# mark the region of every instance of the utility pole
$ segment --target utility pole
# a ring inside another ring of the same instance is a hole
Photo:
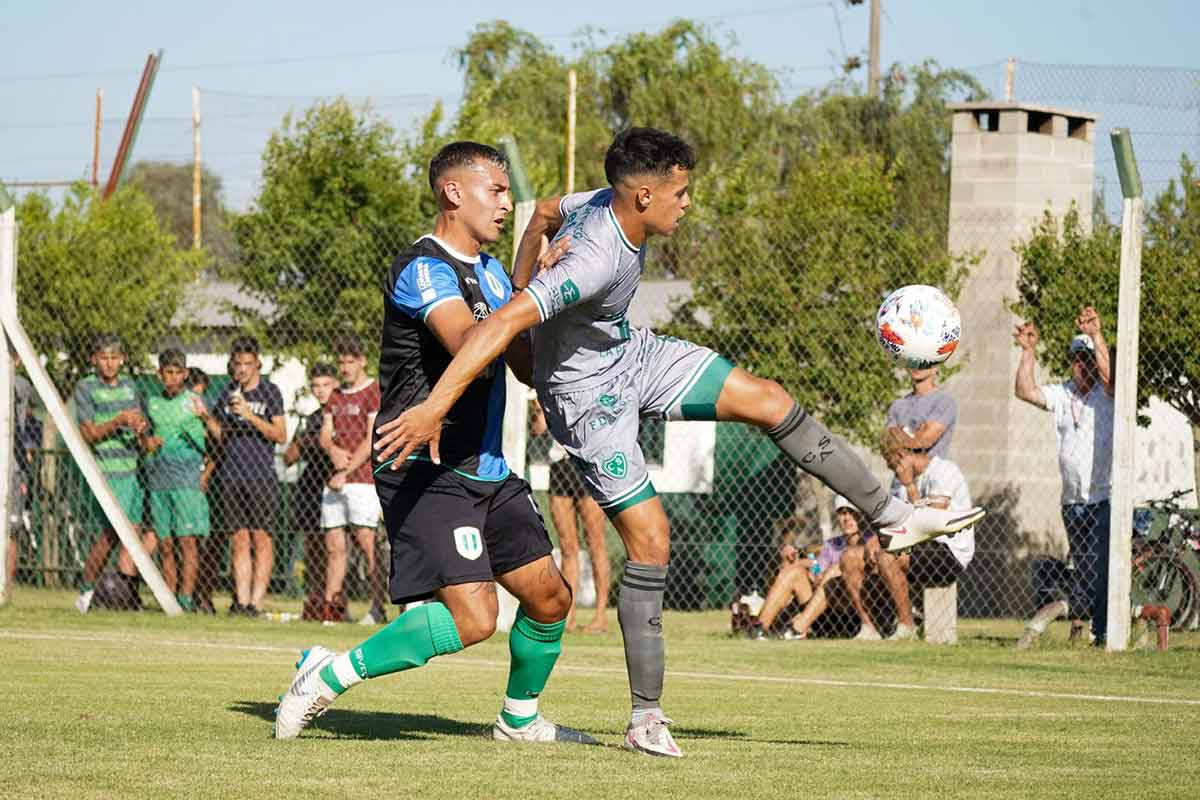
[[[193,154],[193,195],[192,200],[193,222],[193,249],[201,249],[202,189],[201,182],[200,103],[200,93],[199,88],[194,86],[192,90]]]
[[[869,42],[868,87],[868,95],[873,98],[879,96],[880,57],[880,24],[882,0],[871,0],[870,17]]]
[[[93,142],[92,177],[91,183],[93,188],[97,188],[99,181],[99,167],[101,132],[101,114],[102,108],[103,90],[99,88],[96,90],[95,107],[95,116]]]

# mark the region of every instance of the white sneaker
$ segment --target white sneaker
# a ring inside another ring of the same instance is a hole
[[[895,631],[888,637],[888,641],[905,641],[916,640],[918,637],[916,627],[901,623],[896,626]]]
[[[862,641],[881,641],[882,637],[874,626],[870,625],[861,625],[859,632],[853,638],[853,640]]]
[[[950,510],[940,509],[929,506],[916,506],[907,519],[897,526],[881,528],[879,533],[887,543],[885,549],[890,552],[897,552],[907,550],[920,543],[936,537],[955,533],[976,523],[986,515],[986,511],[978,507],[967,510]]]
[[[1070,609],[1066,600],[1057,600],[1045,605],[1036,612],[1027,624],[1021,636],[1018,640],[1016,646],[1018,650],[1028,649],[1044,632],[1051,622],[1061,617],[1066,617]]]
[[[76,599],[74,605],[80,614],[87,614],[90,608],[91,603],[94,596],[94,590],[88,590],[81,593]]]
[[[598,741],[589,735],[548,721],[539,714],[535,719],[525,726],[518,728],[508,725],[502,716],[498,716],[493,728],[493,739],[500,741],[552,743],[557,742],[591,745],[599,745]]]
[[[648,716],[637,724],[631,723],[627,729],[623,743],[624,748],[654,756],[681,758],[683,754],[675,742],[667,727],[673,721],[663,716]]]
[[[280,702],[276,710],[274,733],[277,739],[293,739],[317,717],[322,716],[338,695],[322,681],[319,675],[320,670],[335,657],[334,653],[320,646],[315,646],[301,654],[301,660],[296,664],[297,672],[287,692],[280,697]]]

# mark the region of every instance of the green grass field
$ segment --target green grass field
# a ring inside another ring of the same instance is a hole
[[[628,753],[618,748],[627,715],[627,687],[616,619],[605,637],[570,634],[541,706],[547,716],[593,733],[606,747],[503,745],[488,739],[506,679],[507,647],[504,635],[425,668],[365,683],[347,695],[297,741],[270,739],[274,699],[288,684],[299,647],[315,642],[343,649],[363,638],[366,628],[214,618],[169,619],[157,613],[78,615],[71,607],[72,593],[18,589],[10,606],[0,610],[0,655],[6,692],[0,715],[0,750],[5,767],[0,792],[3,797],[224,797],[615,798],[932,797],[1195,798],[1200,792],[1200,634],[1176,636],[1170,651],[1109,654],[1066,644],[1063,622],[1036,650],[1015,652],[1019,623],[963,621],[958,647],[838,641],[752,642],[727,638],[724,613],[667,614],[668,670],[665,704],[686,758],[668,762]]]

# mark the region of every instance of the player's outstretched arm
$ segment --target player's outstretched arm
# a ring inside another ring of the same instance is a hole
[[[523,234],[513,266],[512,283],[515,290],[522,290],[527,287],[534,274],[534,268],[542,251],[543,237],[552,238],[557,232],[563,221],[560,208],[561,196],[554,196],[539,200]]]
[[[521,294],[468,331],[459,349],[426,400],[378,428],[379,437],[375,445],[377,461],[383,462],[395,456],[392,469],[396,469],[414,452],[428,442],[432,461],[439,464],[438,441],[443,419],[473,380],[505,351],[516,336],[540,323],[541,317],[536,302],[529,295]]]

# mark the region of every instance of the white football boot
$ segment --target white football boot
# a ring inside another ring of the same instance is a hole
[[[274,733],[277,739],[293,739],[317,717],[322,716],[338,695],[323,682],[319,675],[320,670],[335,657],[335,653],[319,646],[315,646],[301,654],[301,660],[296,664],[297,672],[286,693],[280,697],[280,702],[276,710]]]
[[[502,716],[498,716],[493,728],[493,738],[498,741],[552,743],[557,742],[591,745],[596,745],[600,743],[588,734],[555,724],[545,719],[539,714],[535,719],[525,726],[518,728],[508,725]]]
[[[880,528],[879,533],[882,541],[887,543],[885,549],[890,552],[898,552],[907,550],[920,543],[944,535],[953,534],[976,523],[986,515],[986,511],[978,506],[967,510],[952,510],[940,509],[925,505],[917,505],[906,519],[896,526]]]
[[[636,724],[631,723],[627,729],[623,743],[624,748],[654,756],[681,758],[683,754],[667,728],[673,721],[661,715],[651,715]]]

